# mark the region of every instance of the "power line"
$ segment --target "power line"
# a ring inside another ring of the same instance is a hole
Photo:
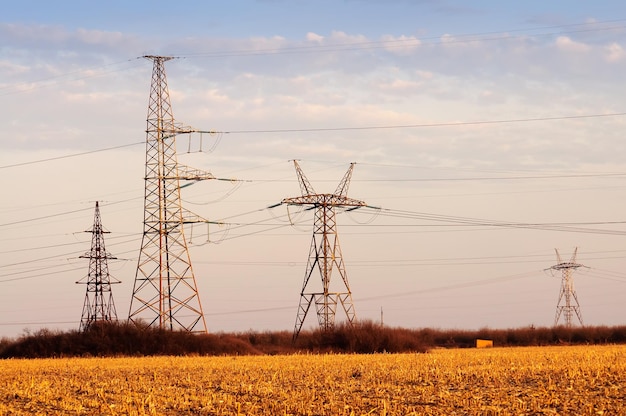
[[[537,272],[532,271],[515,275],[497,277],[489,279],[477,280],[450,285],[420,290],[411,291],[399,293],[393,293],[355,299],[359,302],[400,297],[451,290],[461,288],[486,285],[506,281],[514,280],[535,275]],[[292,309],[292,306],[276,306],[278,307],[231,311],[211,313],[206,315],[229,315],[251,313],[265,312]]]
[[[31,222],[46,219],[62,216],[79,212],[84,212],[82,211],[90,210],[90,208],[82,208],[80,209],[72,210],[59,213],[46,215],[44,216],[27,219],[19,220],[11,222],[0,224],[0,227],[13,225]]]
[[[406,259],[400,259],[380,260],[376,261],[352,259],[349,263],[351,267],[382,267],[386,268],[391,267],[438,266],[492,265],[503,264],[538,263],[547,263],[548,259],[538,258],[532,258],[537,256],[528,255],[530,256],[506,256],[484,257],[480,256],[472,257],[446,258]],[[288,267],[301,266],[306,263],[299,261],[266,262],[262,261],[246,261],[234,260],[232,261],[199,261],[198,264],[206,264],[217,266],[252,267],[256,268],[261,267]],[[586,257],[585,260],[608,259],[620,259],[624,256],[616,256],[612,257]],[[626,279],[626,275],[621,276],[617,276]]]
[[[418,178],[396,179],[361,179],[356,182],[436,182],[451,181],[455,182],[464,181],[487,181],[510,180],[548,179],[579,178],[608,177],[621,177],[626,176],[626,173],[595,173],[591,174],[571,174],[549,175],[517,176],[497,176],[491,177],[487,176],[479,177],[455,178]]]
[[[26,264],[33,264],[33,263],[45,260],[57,259],[59,258],[66,259],[70,256],[76,255],[76,252],[72,252],[68,253],[60,254],[47,257],[37,258],[37,260],[29,260],[12,263],[8,264],[0,265],[0,268],[7,267],[11,267]],[[37,249],[50,248],[54,248],[62,246],[80,244],[85,244],[81,242],[74,242],[72,243],[64,244],[60,244],[52,246],[31,248],[27,249],[1,252],[0,254],[4,254],[13,252],[18,251],[29,251]],[[109,245],[111,246],[115,246],[132,242],[139,241],[140,239],[140,234],[138,234],[131,239],[126,240]],[[120,236],[116,237],[111,238],[113,239],[117,238],[121,238],[124,236]]]
[[[536,275],[539,272],[534,271],[513,275],[496,277],[488,279],[477,280],[438,287],[410,291],[406,291],[399,293],[394,293],[374,296],[358,299],[360,301],[366,301],[390,298],[409,296],[417,294],[423,294],[443,291],[485,285],[518,279]]]
[[[396,48],[440,44],[455,44],[482,41],[511,40],[515,39],[510,36],[511,33],[535,32],[541,30],[583,27],[579,29],[562,31],[554,31],[542,33],[535,33],[531,36],[540,37],[577,33],[582,33],[623,29],[624,25],[608,26],[600,26],[605,24],[625,22],[626,18],[592,23],[596,27],[589,27],[591,23],[581,23],[557,26],[549,26],[527,29],[517,29],[502,31],[483,32],[464,34],[451,34],[443,40],[444,35],[416,38],[406,38],[389,40],[323,44],[277,48],[253,49],[247,49],[228,51],[205,52],[182,54],[176,54],[181,58],[215,58],[290,54],[339,52],[388,48]]]
[[[581,225],[619,225],[626,224],[626,221],[579,222],[559,223],[532,223],[499,221],[467,217],[453,216],[416,212],[401,210],[384,209],[371,207],[365,207],[364,209],[372,209],[381,210],[380,215],[398,218],[460,224],[467,226],[485,226],[499,228],[511,228],[534,229],[548,231],[557,231],[599,234],[626,235],[626,231],[611,230],[577,227]]]
[[[584,226],[606,226],[625,225],[626,221],[596,221],[532,223],[503,221],[456,216],[448,216],[444,215],[366,206],[351,212],[368,211],[375,211],[379,217],[395,218],[418,221],[431,221],[437,224],[418,224],[405,222],[397,224],[369,224],[368,227],[384,228],[389,227],[418,227],[422,228],[431,227],[469,227],[472,231],[502,229],[507,228],[528,229],[548,231],[617,235],[626,235],[626,231],[583,227]],[[241,222],[235,223],[219,222],[223,224],[232,225],[225,231],[217,231],[213,233],[230,233],[236,230],[253,226],[263,226],[272,227],[222,238],[219,242],[263,233],[286,227],[295,223],[275,224],[270,222],[274,217],[248,223]],[[228,217],[230,219],[255,213],[266,209],[269,210],[281,205],[277,205],[263,209],[248,211],[239,215],[235,214]],[[289,216],[287,214],[283,214],[277,218]],[[350,227],[349,223],[341,227]]]
[[[606,26],[610,24],[623,23],[626,19],[615,19],[602,21],[546,26],[522,29],[512,29],[495,31],[459,34],[449,34],[447,39],[443,40],[441,35],[418,38],[407,38],[388,40],[339,43],[325,45],[321,44],[280,48],[252,49],[244,49],[240,50],[176,54],[175,59],[181,59],[205,57],[211,58],[258,55],[272,55],[296,53],[311,53],[361,50],[415,46],[426,44],[435,44],[466,43],[480,41],[505,40],[515,39],[510,36],[511,33],[527,33],[532,36],[541,37],[556,35],[614,30],[623,29],[623,25]],[[40,84],[91,71],[141,60],[144,56],[140,56],[116,62],[82,69],[52,76],[32,81],[24,82],[18,85]],[[0,96],[27,91],[34,89],[12,91],[16,86],[11,85],[0,88]],[[95,77],[114,72],[125,70],[125,68],[94,74],[85,75],[71,80],[81,80]],[[580,29],[553,31],[541,33],[531,33],[542,30],[563,29],[580,28]]]
[[[615,225],[624,225],[626,221],[602,221],[543,223],[508,222],[495,220],[456,216],[451,216],[411,211],[365,207],[360,210],[375,210],[379,216],[384,217],[420,221],[433,221],[441,224],[417,224],[404,222],[399,224],[371,224],[367,227],[386,228],[405,227],[470,227],[475,231],[480,227],[484,230],[503,228],[517,228],[550,231],[585,233],[617,235],[625,235],[626,231],[582,227],[584,226]],[[224,231],[218,230],[213,234],[228,233],[241,229],[260,226],[266,228],[222,238],[220,242],[264,233],[294,225],[287,221],[283,224],[270,223],[277,218],[287,218],[289,214],[283,214],[277,217],[268,218],[253,222],[247,223],[240,222],[236,223],[219,221],[220,224],[229,225],[228,229]],[[11,223],[20,223],[59,216],[91,209],[87,208]],[[229,216],[228,219],[250,215],[270,208],[263,208]],[[0,266],[5,267],[31,263],[31,261],[25,261]],[[136,240],[136,236],[115,244],[124,244]],[[58,258],[59,255],[39,259],[41,260]],[[61,256],[66,257],[75,253],[67,253]],[[343,227],[350,227],[349,223]],[[71,245],[76,243],[66,244]]]
[[[587,174],[564,174],[542,175],[499,176],[486,176],[464,177],[436,178],[416,178],[374,179],[358,179],[353,181],[358,183],[395,182],[399,183],[406,182],[443,182],[488,181],[524,180],[545,179],[567,179],[572,178],[576,179],[583,178],[610,177],[625,177],[626,173],[591,173]],[[287,179],[265,180],[260,180],[248,180],[248,182],[292,182]],[[319,180],[319,182],[331,182],[331,180]],[[371,165],[366,163],[359,163],[363,165]]]
[[[279,129],[272,129],[262,130],[258,129],[242,130],[234,130],[219,132],[225,134],[254,134],[277,133],[316,132],[343,131],[361,131],[387,129],[403,129],[437,127],[454,127],[472,125],[483,125],[534,122],[597,118],[626,116],[626,112],[617,112],[615,113],[595,114],[564,116],[544,117],[513,119],[487,120],[460,122],[427,123],[419,124],[388,125],[374,126],[349,126],[339,127],[317,128]],[[71,154],[8,165],[0,166],[0,169],[10,168],[64,159],[128,147],[146,143],[144,142],[137,142],[128,144]]]
[[[0,169],[10,168],[29,165],[46,162],[65,159],[75,157],[101,152],[113,150],[128,147],[135,146],[141,144],[145,144],[145,142],[136,142],[134,143],[126,144],[112,147],[99,149],[77,153],[42,159],[31,161],[24,162],[8,165],[0,166]]]
[[[61,324],[75,324],[79,322],[77,321],[30,321],[26,322],[0,322],[0,326],[12,326],[33,325],[40,325]]]
[[[458,122],[425,123],[417,124],[388,125],[376,126],[333,127],[323,128],[276,129],[260,130],[235,130],[225,131],[225,133],[236,134],[282,133],[307,132],[349,131],[391,129],[425,128],[432,127],[454,127],[472,125],[485,125],[496,124],[517,123],[532,122],[551,121],[594,118],[609,117],[625,116],[626,112],[581,115],[542,117],[513,119],[485,120]]]
[[[14,281],[26,280],[29,279],[53,275],[57,275],[62,273],[71,272],[85,269],[82,267],[78,268],[74,268],[57,271],[45,273],[29,276],[18,277],[14,278],[2,279],[1,278],[0,283],[4,283]],[[49,270],[49,267],[47,267],[46,270]],[[4,275],[7,276],[7,274]]]

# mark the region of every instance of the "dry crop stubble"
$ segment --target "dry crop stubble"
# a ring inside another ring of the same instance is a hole
[[[613,415],[626,414],[626,346],[569,346],[565,347],[539,347],[435,350],[426,354],[304,355],[232,357],[173,357],[0,360],[0,414],[75,414],[164,415],[175,414],[238,415],[500,415]]]

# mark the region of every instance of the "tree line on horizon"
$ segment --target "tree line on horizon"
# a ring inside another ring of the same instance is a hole
[[[95,357],[181,355],[214,356],[247,355],[266,355],[312,353],[424,353],[435,348],[474,348],[478,339],[492,341],[495,347],[569,345],[592,344],[626,344],[626,326],[544,327],[531,326],[511,329],[494,329],[486,328],[474,330],[421,328],[413,329],[388,327],[369,321],[353,325],[342,324],[330,331],[316,330],[302,331],[294,342],[292,332],[282,331],[195,334],[187,331],[172,331],[139,326],[126,322],[107,322],[94,324],[85,330],[55,331],[44,329],[12,339],[4,338],[0,340],[0,358]]]

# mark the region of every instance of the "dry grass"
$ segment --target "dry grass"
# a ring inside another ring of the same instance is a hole
[[[436,350],[425,354],[311,355],[225,357],[74,358],[70,359],[10,360],[0,361],[0,414],[114,414],[125,415],[164,414],[249,415],[596,415],[626,415],[626,348],[622,346],[569,346],[565,347],[540,347]]]

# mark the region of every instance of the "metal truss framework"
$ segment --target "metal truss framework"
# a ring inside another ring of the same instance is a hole
[[[574,315],[576,316],[580,324],[583,325],[583,321],[577,296],[574,287],[572,274],[574,270],[580,267],[584,267],[582,264],[576,263],[577,247],[573,253],[570,260],[566,262],[562,261],[558,249],[555,249],[557,257],[557,264],[549,269],[556,271],[561,271],[562,277],[560,293],[558,299],[554,325],[557,326],[562,315],[566,326],[571,328]]]
[[[293,337],[294,341],[298,336],[311,305],[315,304],[319,325],[324,330],[331,330],[334,326],[337,307],[341,304],[350,325],[357,319],[337,233],[337,227],[335,209],[340,208],[356,209],[367,205],[365,202],[347,197],[348,188],[354,166],[353,162],[333,194],[320,194],[316,193],[299,166],[298,162],[294,160],[294,165],[299,182],[302,196],[283,199],[282,203],[289,205],[309,206],[315,210],[313,233],[305,275],[300,298]],[[321,277],[322,289],[317,291],[312,291],[308,289],[311,278],[315,270],[319,270]],[[342,286],[335,290],[331,289],[331,278],[333,270],[337,270],[341,278]]]
[[[164,64],[174,58],[161,56],[144,56],[153,62],[153,67],[147,121],[145,176],[144,225],[143,236],[129,312],[129,321],[142,325],[171,330],[184,330],[194,332],[208,332],[184,232],[184,225],[208,221],[184,209],[181,203],[181,180],[196,181],[216,178],[210,173],[178,164],[175,139],[178,134],[198,132],[190,127],[183,126],[175,122],[171,105]]]
[[[104,234],[109,232],[103,230],[100,212],[98,201],[95,206],[94,222],[91,230],[85,231],[92,234],[91,251],[79,257],[89,259],[89,271],[86,279],[76,282],[78,284],[86,284],[86,294],[83,307],[80,325],[80,330],[85,331],[93,324],[99,321],[117,321],[117,315],[111,289],[111,284],[121,282],[116,280],[111,281],[107,259],[117,259],[105,251]]]

